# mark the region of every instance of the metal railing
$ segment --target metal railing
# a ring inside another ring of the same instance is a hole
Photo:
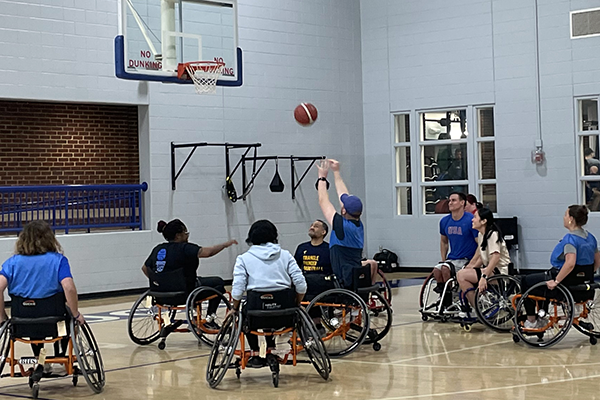
[[[121,228],[142,229],[143,214],[142,197],[142,192],[147,190],[148,186],[145,182],[141,184],[129,185],[76,185],[54,186],[28,186],[0,187],[0,233],[20,232],[26,223],[36,220],[45,220],[56,230],[64,230],[66,234],[71,230],[86,230],[108,228]]]

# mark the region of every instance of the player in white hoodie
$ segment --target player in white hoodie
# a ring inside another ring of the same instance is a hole
[[[232,289],[233,309],[238,310],[244,292],[248,290],[265,291],[275,291],[294,288],[296,292],[296,301],[298,305],[306,293],[307,285],[304,276],[296,261],[290,252],[281,248],[277,239],[277,229],[274,224],[267,220],[258,220],[251,226],[246,241],[251,247],[247,252],[237,257],[234,268]],[[254,335],[247,334],[248,342],[251,349],[255,351],[259,351],[258,338]],[[275,347],[274,337],[266,336],[267,346],[271,348]],[[260,366],[262,360],[250,360],[250,365]]]

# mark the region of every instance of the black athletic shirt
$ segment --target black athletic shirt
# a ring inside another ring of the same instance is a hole
[[[329,275],[333,274],[331,266],[329,244],[328,242],[324,242],[317,246],[312,245],[311,242],[306,242],[297,246],[294,257],[304,274],[313,274],[315,273]]]
[[[145,262],[145,266],[158,273],[165,271],[172,271],[183,268],[187,286],[187,291],[190,292],[195,288],[196,282],[196,275],[199,264],[198,253],[202,247],[192,243],[182,242],[168,242],[157,245],[152,251],[149,257]]]

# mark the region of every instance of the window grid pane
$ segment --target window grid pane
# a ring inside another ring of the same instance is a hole
[[[494,126],[494,115],[493,108],[487,108],[478,110],[479,120],[479,137],[492,137],[495,135]]]
[[[480,179],[496,179],[495,158],[495,144],[492,140],[487,142],[479,142],[480,164]]]
[[[466,109],[457,109],[459,110],[448,111],[426,112],[419,114],[420,137],[422,141],[437,140],[445,140],[452,139],[456,140],[468,137],[467,122],[467,116]]]
[[[579,108],[578,131],[589,131],[598,130],[598,101],[594,99],[583,99],[578,101]]]
[[[480,187],[480,200],[484,205],[484,206],[489,208],[492,212],[497,213],[497,199],[496,184],[481,184]]]
[[[458,144],[426,145],[422,146],[423,153],[422,180],[425,182],[431,181],[454,180],[464,180],[468,179],[467,158],[467,143],[460,143]]]
[[[406,143],[410,142],[410,122],[409,115],[395,115],[395,143]]]
[[[468,184],[463,185],[448,186],[423,186],[424,208],[425,214],[443,214],[449,212],[447,202],[447,200],[450,194],[455,191],[459,192],[468,193]]]
[[[411,166],[410,147],[396,147],[396,183],[407,183],[411,182]]]
[[[397,199],[397,215],[412,215],[412,187],[396,187]]]

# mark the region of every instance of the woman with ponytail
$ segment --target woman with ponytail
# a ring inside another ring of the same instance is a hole
[[[474,215],[472,222],[472,228],[478,230],[478,247],[475,255],[468,265],[462,270],[457,273],[457,279],[463,293],[465,293],[470,304],[473,305],[475,290],[466,291],[476,286],[481,293],[487,289],[487,278],[499,273],[504,274],[508,274],[508,266],[511,260],[505,243],[502,234],[496,224],[493,213],[489,208],[481,207]]]
[[[550,257],[551,269],[545,272],[525,275],[522,281],[521,288],[523,293],[539,282],[545,282],[548,289],[553,290],[561,282],[566,285],[578,284],[577,272],[573,273],[576,266],[587,267],[596,271],[600,265],[600,255],[596,238],[582,227],[587,223],[589,210],[585,205],[572,205],[567,208],[563,217],[563,226],[569,231],[555,247]],[[537,316],[535,302],[526,300],[524,304],[526,311],[527,319],[524,323],[524,329],[539,329],[545,327],[548,322],[547,318]]]
[[[148,276],[148,268],[157,273],[182,269],[186,280],[186,290],[189,294],[196,286],[205,286],[212,287],[225,294],[224,281],[219,277],[197,277],[197,270],[199,266],[199,258],[206,258],[214,256],[238,241],[232,240],[212,246],[201,246],[188,242],[190,234],[185,224],[180,219],[175,219],[167,223],[162,220],[158,222],[157,231],[161,233],[167,242],[159,244],[154,248],[142,267],[143,273]],[[219,304],[219,299],[209,302],[208,315],[214,314]]]

